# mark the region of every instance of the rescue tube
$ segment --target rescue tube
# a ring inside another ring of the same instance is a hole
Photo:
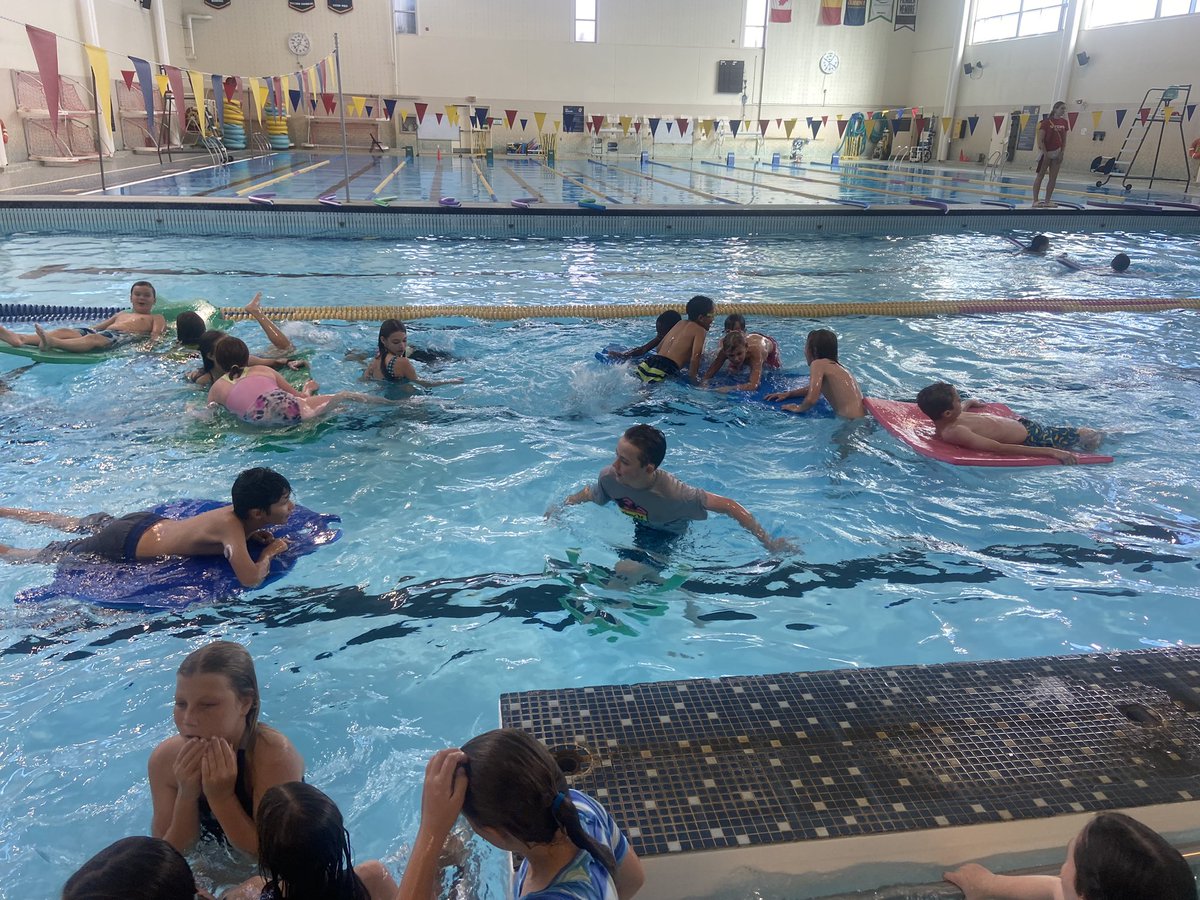
[[[922,456],[956,465],[996,467],[1023,467],[1061,465],[1058,461],[1050,457],[1038,456],[1008,455],[975,450],[948,443],[935,437],[933,423],[919,409],[915,403],[864,397],[864,407],[889,432]],[[996,403],[983,406],[979,411],[1010,418],[1018,418],[1011,409],[1003,404]],[[1076,453],[1079,464],[1113,463],[1113,457],[1086,453]]]

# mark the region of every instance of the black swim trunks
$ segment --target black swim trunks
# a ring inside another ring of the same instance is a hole
[[[1032,447],[1044,447],[1068,450],[1077,445],[1081,439],[1078,429],[1065,426],[1045,426],[1022,417],[1017,420],[1027,429],[1027,437],[1023,444]]]
[[[113,562],[130,562],[136,560],[136,551],[138,543],[145,532],[164,517],[150,511],[140,511],[116,518],[106,513],[99,513],[88,516],[81,520],[81,530],[94,532],[90,537],[68,541],[51,542],[40,552],[39,557],[49,561],[65,556],[95,556]]]
[[[669,358],[656,354],[643,359],[639,364],[636,370],[638,377],[645,383],[658,383],[677,374],[679,370],[679,365]]]

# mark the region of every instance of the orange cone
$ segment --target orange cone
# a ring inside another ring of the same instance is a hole
[[[437,153],[436,157],[439,162],[441,159],[441,154],[440,145],[437,149]]]
[[[960,149],[960,153],[959,160],[961,162],[969,162],[968,158],[963,150]]]

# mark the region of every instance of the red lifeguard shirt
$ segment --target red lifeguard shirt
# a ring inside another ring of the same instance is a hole
[[[1066,119],[1058,118],[1048,118],[1040,122],[1039,127],[1043,133],[1043,143],[1045,151],[1053,151],[1061,149],[1065,142],[1065,136],[1070,126]]]

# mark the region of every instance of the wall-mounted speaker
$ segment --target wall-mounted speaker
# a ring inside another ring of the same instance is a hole
[[[1080,66],[1085,66],[1091,61],[1089,55],[1084,51],[1080,51],[1076,56],[1077,61]]]
[[[151,9],[152,4],[152,0],[140,0],[141,6],[144,9]]]

